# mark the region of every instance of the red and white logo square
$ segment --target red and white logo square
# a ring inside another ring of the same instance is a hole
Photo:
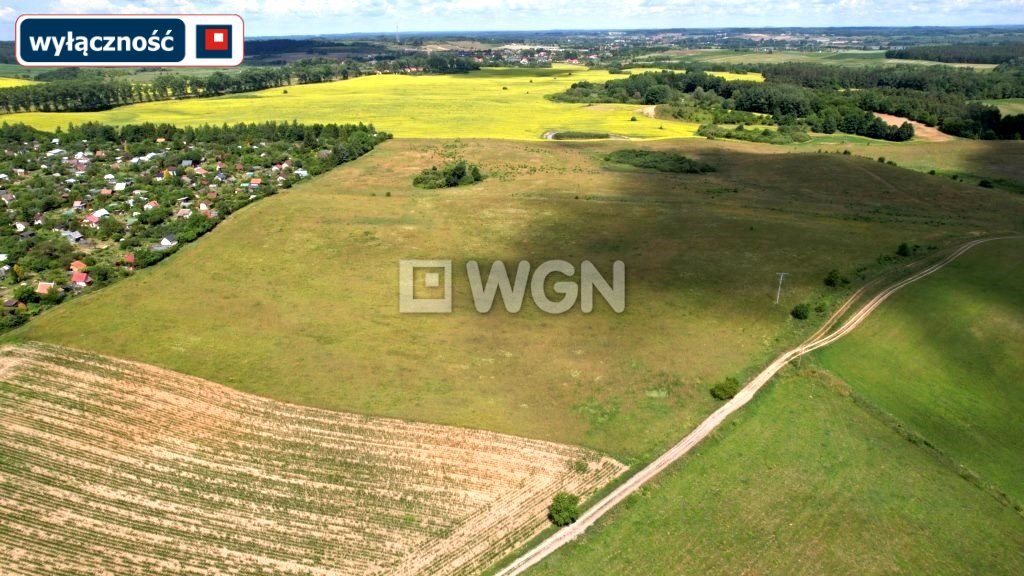
[[[229,28],[208,28],[204,30],[204,49],[208,51],[226,51],[230,50],[229,35]]]

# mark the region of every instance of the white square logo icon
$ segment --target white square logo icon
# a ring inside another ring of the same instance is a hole
[[[452,309],[452,269],[450,260],[400,260],[399,287],[400,296],[399,309],[401,313],[450,313]]]
[[[220,32],[216,32],[218,33],[214,33],[214,42],[220,43],[224,42],[224,34]]]

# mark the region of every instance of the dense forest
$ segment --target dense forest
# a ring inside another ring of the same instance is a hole
[[[890,50],[886,51],[886,57],[896,59],[926,60],[950,63],[976,63],[1001,64],[1016,61],[1024,62],[1024,42],[1008,42],[996,44],[969,43],[942,45],[930,45],[914,46]]]
[[[643,104],[678,104],[685,94],[714,92],[722,109],[772,115],[778,124],[806,123],[811,130],[825,133],[842,132],[895,141],[907,140],[914,135],[911,125],[892,127],[873,117],[873,112],[889,113],[935,126],[950,134],[971,138],[1019,138],[1024,132],[1024,116],[1002,116],[997,108],[976,102],[982,99],[1024,97],[1024,70],[1014,69],[981,73],[964,69],[913,66],[852,68],[804,63],[788,63],[757,66],[765,76],[766,82],[728,81],[699,70],[650,72],[600,83],[576,82],[567,91],[552,96],[552,100],[568,102],[619,102]]]

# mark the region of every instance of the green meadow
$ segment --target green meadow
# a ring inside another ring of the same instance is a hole
[[[843,383],[811,366],[785,371],[749,405],[688,456],[590,529],[587,534],[553,554],[530,572],[530,576],[577,576],[634,573],[638,566],[650,576],[689,574],[715,575],[926,574],[963,574],[1016,575],[1024,568],[1024,519],[904,438],[855,403]]]
[[[677,151],[718,168],[708,174],[659,174],[607,165],[602,156],[626,143],[392,140],[357,161],[240,211],[199,241],[152,269],[46,312],[17,333],[19,337],[64,344],[160,365],[277,399],[320,407],[487,429],[589,446],[633,463],[646,460],[676,440],[716,406],[707,389],[727,376],[742,377],[784,346],[807,334],[842,293],[826,291],[821,280],[832,267],[852,275],[904,241],[941,247],[982,231],[1018,230],[1024,225],[1024,197],[964,185],[851,156],[789,153],[787,148],[690,139],[643,144],[656,149]],[[467,259],[539,262],[553,258],[593,262],[607,274],[614,259],[627,266],[627,311],[619,316],[601,305],[593,314],[544,315],[529,303],[522,314],[475,312],[464,275]],[[452,259],[454,264],[455,307],[452,315],[398,314],[398,261],[402,259]],[[480,166],[488,178],[473,186],[430,191],[412,187],[413,175],[458,156]],[[790,319],[789,308],[803,301],[823,306],[806,324]],[[778,271],[789,272],[781,304],[773,305]]]
[[[1019,417],[1024,411],[1024,262],[1024,239],[1003,241],[979,247],[928,280],[896,296],[845,340],[819,352],[821,364],[846,381],[859,396],[892,416],[952,460],[1015,501],[1024,505],[1024,421]]]
[[[708,441],[587,533],[530,572],[532,576],[624,573],[641,564],[647,574],[1018,574],[1024,566],[1024,510],[1020,506],[1024,433],[1019,416],[1024,407],[1024,347],[1024,258],[1024,240],[1006,240],[979,246],[944,269],[894,295],[852,334],[790,367]]]
[[[984,101],[985,104],[993,105],[998,107],[1003,115],[1011,115],[1024,114],[1024,98],[1011,98],[1007,99],[1001,99]]]

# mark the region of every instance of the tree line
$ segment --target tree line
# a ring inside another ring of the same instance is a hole
[[[574,102],[619,102],[643,104],[677,103],[684,94],[712,91],[723,98],[723,109],[770,114],[779,123],[791,123],[795,118],[805,122],[814,130],[829,133],[837,131],[896,141],[906,140],[914,136],[911,125],[890,127],[873,116],[873,112],[888,113],[938,127],[946,133],[969,138],[996,139],[1019,138],[1024,132],[1024,115],[1003,117],[996,107],[975,102],[980,99],[1024,97],[1024,70],[980,73],[976,71],[933,67],[851,68],[805,63],[789,63],[758,66],[766,82],[728,81],[700,70],[651,72],[599,83],[577,82],[564,92],[550,97],[555,101]]]
[[[50,81],[0,90],[0,113],[12,113],[30,111],[96,111],[134,103],[191,97],[206,97],[259,90],[295,84],[319,83],[349,78],[360,74],[359,68],[351,64],[327,59],[306,59],[287,65],[272,67],[248,67],[231,74],[218,71],[208,75],[162,74],[148,83],[141,83],[109,78],[87,72],[64,72]]]
[[[1004,43],[970,43],[939,45],[922,45],[889,50],[885,53],[887,58],[898,59],[925,60],[952,63],[975,63],[1000,64],[1018,60],[1024,60],[1024,42],[1006,42]]]

